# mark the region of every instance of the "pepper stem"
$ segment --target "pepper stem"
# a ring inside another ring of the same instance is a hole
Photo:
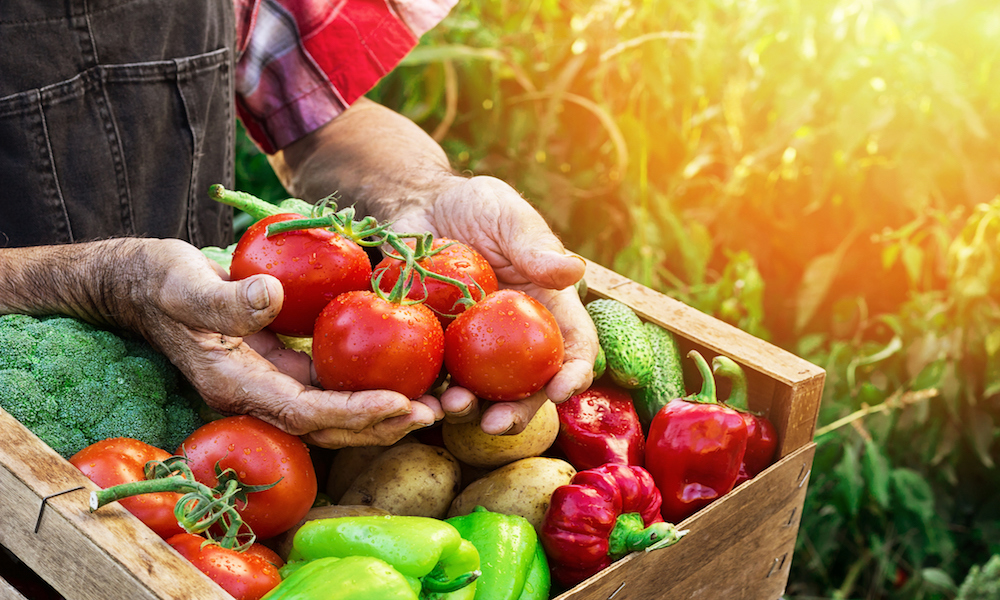
[[[718,404],[714,377],[711,368],[703,356],[695,350],[692,350],[686,355],[695,361],[698,370],[703,380],[702,387],[700,391],[685,397],[685,400],[699,403],[712,404]]]
[[[467,586],[476,580],[481,574],[480,570],[469,571],[453,578],[449,578],[442,572],[437,569],[420,579],[423,592],[443,594],[454,592]]]
[[[731,383],[731,392],[725,404],[741,412],[750,412],[747,391],[748,387],[745,373],[741,367],[734,361],[727,357],[719,355],[715,357],[712,362],[713,372],[717,375],[727,378]]]
[[[608,554],[614,561],[632,552],[643,550],[650,550],[667,546],[677,542],[687,532],[679,532],[673,524],[664,522],[653,523],[646,528],[640,513],[626,513],[618,516],[614,527],[609,537],[609,549]]]

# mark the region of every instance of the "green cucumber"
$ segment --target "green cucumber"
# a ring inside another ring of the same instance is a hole
[[[595,381],[603,376],[606,370],[607,363],[606,356],[603,348],[599,344],[593,370],[593,378]]]
[[[606,355],[606,372],[616,384],[624,388],[631,389],[647,386],[651,380],[656,359],[652,351],[642,320],[630,307],[619,301],[611,299],[598,299],[590,302],[586,307],[596,327],[600,344]]]
[[[686,392],[684,382],[682,359],[676,339],[671,332],[652,322],[645,322],[644,326],[654,355],[657,359],[654,366],[651,380],[647,386],[632,390],[633,403],[640,421],[644,428],[648,430],[649,424],[660,409],[671,401],[684,396]]]

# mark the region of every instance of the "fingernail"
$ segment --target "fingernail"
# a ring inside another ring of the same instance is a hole
[[[470,403],[465,408],[460,411],[451,413],[451,416],[456,417],[463,417],[467,416],[472,413],[473,409],[474,409],[474,405]]]
[[[266,281],[262,278],[257,278],[247,286],[246,294],[249,304],[256,310],[261,310],[267,308],[270,304],[270,299]]]

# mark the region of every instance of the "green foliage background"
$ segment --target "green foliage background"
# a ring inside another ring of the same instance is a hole
[[[492,0],[461,3],[369,96],[409,116],[442,143],[457,169],[506,179],[536,205],[570,249],[809,359],[827,370],[816,457],[788,588],[788,598],[953,599],[968,570],[1000,552],[1000,480],[996,420],[1000,414],[1000,39],[1000,11],[993,0],[727,0],[657,1]],[[240,159],[238,188],[281,195],[262,158],[246,145]]]

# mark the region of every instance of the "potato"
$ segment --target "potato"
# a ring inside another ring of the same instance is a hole
[[[421,516],[436,518],[444,518],[450,504],[460,490],[461,472],[459,462],[445,448],[414,442],[396,445],[382,452],[371,464],[369,468],[358,476],[344,493],[338,503],[342,505],[361,505],[377,507],[396,515]]]
[[[442,434],[445,446],[459,461],[473,467],[486,468],[496,468],[524,458],[538,456],[550,448],[555,441],[559,431],[559,421],[557,409],[553,402],[546,401],[521,433],[514,435],[490,435],[482,431],[479,418],[471,422],[457,424],[444,422],[442,426]]]
[[[389,515],[388,511],[368,506],[331,505],[312,507],[303,519],[291,529],[271,539],[266,543],[286,562],[292,548],[294,536],[298,529],[307,522],[313,520],[331,518],[377,515]]]
[[[497,513],[522,515],[535,527],[536,531],[540,529],[553,492],[557,487],[568,484],[577,471],[569,463],[560,459],[545,457],[529,457],[511,463],[497,469],[468,485],[454,500],[448,510],[448,517],[469,514],[479,505]]]
[[[333,503],[338,503],[343,495],[357,477],[363,472],[369,468],[376,458],[392,446],[371,446],[349,447],[342,448],[336,451],[331,462],[325,488],[327,494]],[[411,443],[416,441],[410,434],[392,445]]]

